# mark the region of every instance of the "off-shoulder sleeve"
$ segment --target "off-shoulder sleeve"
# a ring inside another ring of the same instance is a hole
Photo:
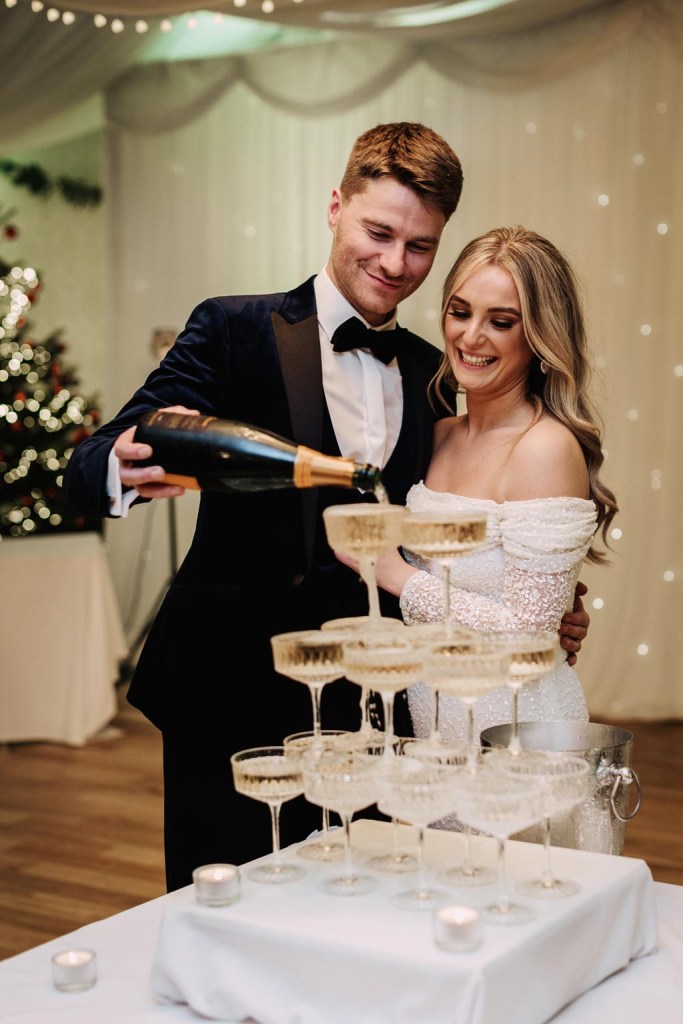
[[[564,612],[571,606],[580,568],[589,548],[597,525],[596,510],[593,502],[581,499],[558,498],[521,502],[507,502],[501,508],[500,527],[504,558],[503,582],[499,597],[487,596],[456,587],[451,587],[451,608],[453,617],[464,624],[480,630],[499,629],[558,629]],[[430,572],[418,571],[409,578],[400,596],[400,607],[406,623],[441,621],[444,611],[442,581]]]

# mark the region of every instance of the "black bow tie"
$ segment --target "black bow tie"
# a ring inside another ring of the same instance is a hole
[[[337,352],[343,352],[359,348],[370,349],[377,358],[388,365],[396,356],[398,338],[403,329],[397,328],[393,330],[379,331],[366,327],[358,317],[351,317],[341,324],[334,332],[332,339],[333,350]]]

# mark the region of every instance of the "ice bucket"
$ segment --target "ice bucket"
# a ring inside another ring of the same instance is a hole
[[[518,727],[522,748],[578,754],[585,757],[592,769],[589,779],[589,792],[585,802],[568,813],[551,819],[551,844],[558,846],[618,855],[623,852],[626,822],[637,813],[641,800],[641,786],[637,775],[630,765],[633,741],[633,735],[627,730],[604,724],[566,721],[552,722],[523,722]],[[510,739],[511,725],[500,725],[482,730],[481,741],[483,747],[507,747]],[[535,826],[513,837],[526,841],[541,842],[541,826]]]

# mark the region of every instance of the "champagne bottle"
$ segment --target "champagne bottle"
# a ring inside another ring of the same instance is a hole
[[[139,464],[160,465],[166,470],[162,481],[198,490],[247,492],[290,487],[304,488],[322,486],[355,487],[363,491],[375,491],[381,484],[380,470],[374,466],[341,457],[329,456],[292,442],[272,432],[246,423],[209,416],[157,410],[144,413],[135,429],[135,441],[149,444],[153,450],[152,457]]]

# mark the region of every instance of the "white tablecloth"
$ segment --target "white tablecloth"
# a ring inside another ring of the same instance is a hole
[[[191,886],[81,929],[0,963],[0,1021],[16,1024],[192,1024],[204,1020],[186,1005],[158,1003],[153,996],[151,973],[164,911],[190,905],[195,900]],[[641,957],[582,995],[552,1018],[554,1024],[648,1024],[652,1021],[683,1021],[683,887],[654,883],[657,917],[658,949],[650,955]],[[65,994],[55,990],[50,979],[50,956],[59,949],[92,947],[98,955],[99,975],[96,987],[84,993]],[[540,975],[533,961],[526,964],[519,979],[518,993],[533,992],[534,986],[552,984],[547,973]],[[266,988],[269,982],[268,964],[263,963],[259,982]],[[361,840],[364,824],[359,822],[356,826]],[[329,896],[332,909],[341,903]],[[564,955],[570,960],[574,950],[567,948]]]
[[[228,1022],[252,1017],[263,1024],[493,1024],[542,1024],[575,997],[657,945],[652,876],[645,861],[555,848],[552,855],[559,876],[575,879],[582,888],[573,898],[535,901],[535,919],[517,926],[485,926],[482,947],[461,955],[440,951],[433,941],[431,913],[399,910],[390,902],[393,892],[415,889],[417,876],[384,875],[377,890],[357,898],[332,897],[319,891],[320,878],[340,871],[340,865],[314,865],[297,885],[266,886],[244,878],[242,900],[222,911],[193,904],[169,908],[162,923],[153,976],[154,991],[171,1001],[188,1003],[197,1013]],[[463,834],[428,829],[425,847],[426,863],[439,870],[461,863],[466,849]],[[510,841],[505,857],[508,886],[523,878],[539,876],[543,862],[541,845]],[[354,833],[357,861],[381,852],[390,842],[385,823],[367,821]],[[491,888],[454,891],[441,885],[448,903],[491,902]],[[495,864],[496,842],[487,836],[476,839],[477,856]],[[268,964],[268,985],[260,984],[264,964]],[[296,847],[286,852],[286,858],[296,862]],[[406,840],[415,832],[405,828]]]
[[[0,742],[45,741],[82,745],[110,721],[116,712],[115,684],[120,660],[128,651],[102,539],[95,531],[20,539],[3,538],[0,544],[0,584],[4,597],[0,623]]]

